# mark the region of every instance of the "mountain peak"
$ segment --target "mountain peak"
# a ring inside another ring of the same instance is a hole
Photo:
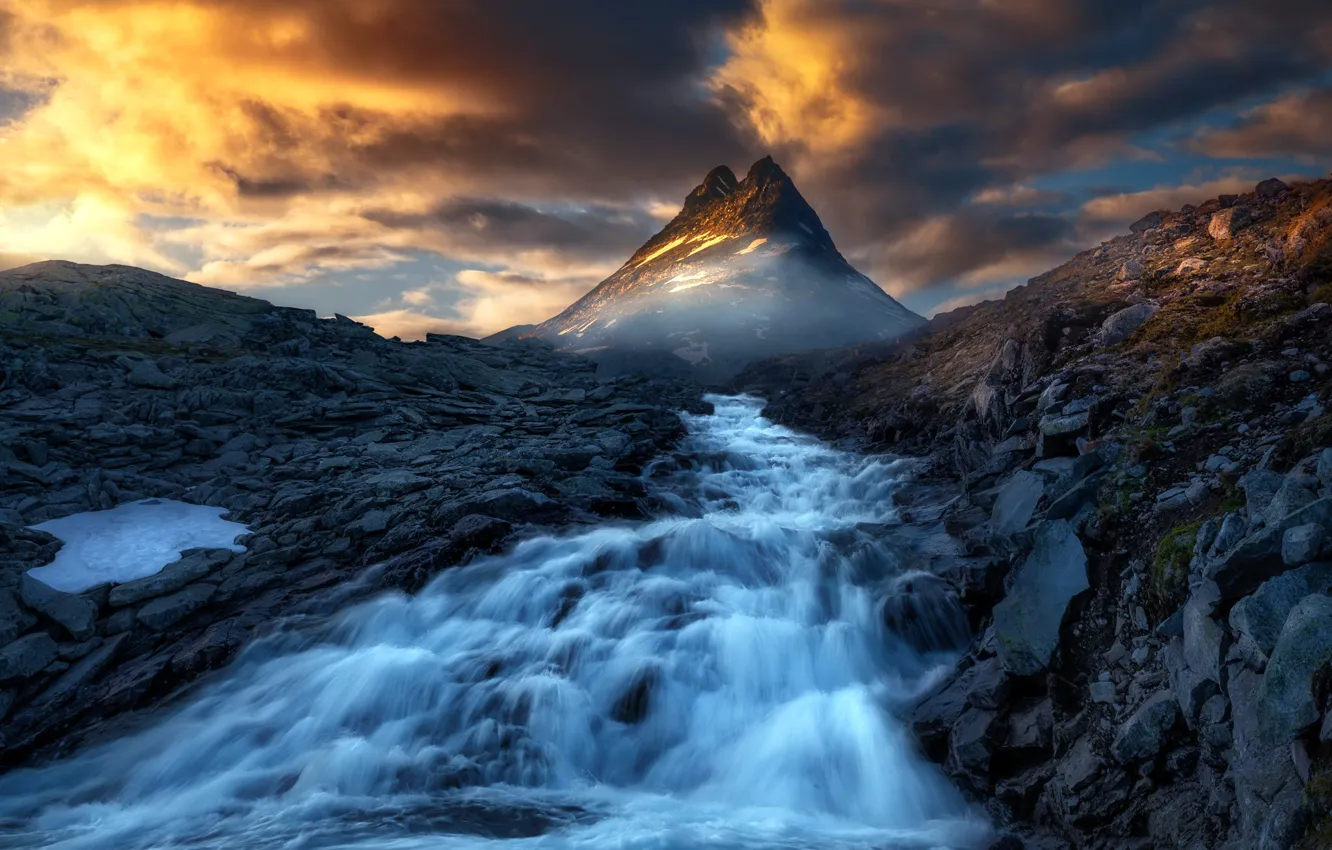
[[[791,183],[790,179],[783,170],[774,160],[771,155],[767,155],[753,163],[746,177],[746,181],[761,185],[767,183],[783,182]]]

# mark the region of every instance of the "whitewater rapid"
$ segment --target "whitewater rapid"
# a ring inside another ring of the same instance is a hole
[[[184,705],[137,734],[49,766],[0,776],[0,847],[115,848],[570,848],[640,850],[700,848],[968,848],[984,845],[991,832],[933,766],[923,763],[891,710],[929,684],[953,656],[919,654],[883,626],[883,590],[908,566],[855,527],[895,522],[891,494],[901,471],[892,463],[842,453],[762,420],[754,398],[715,397],[715,415],[685,417],[695,469],[659,470],[657,481],[676,494],[684,517],[528,540],[509,553],[445,572],[414,598],[394,593],[357,606],[315,634],[293,632],[258,643]]]

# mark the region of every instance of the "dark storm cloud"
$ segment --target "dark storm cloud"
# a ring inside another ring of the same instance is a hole
[[[1114,0],[1017,0],[1007,3],[825,3],[806,6],[804,25],[841,32],[839,46],[853,66],[839,95],[886,117],[860,137],[849,155],[820,161],[817,136],[793,132],[777,142],[777,156],[797,160],[800,182],[847,251],[867,259],[879,275],[898,277],[898,287],[923,288],[993,263],[1004,239],[1013,238],[1013,252],[1036,256],[1042,243],[1066,251],[1071,229],[1038,217],[1019,225],[1009,209],[973,207],[975,197],[1013,189],[1043,175],[1137,157],[1171,155],[1171,150],[1141,151],[1143,136],[1183,125],[1205,114],[1316,79],[1328,71],[1332,4],[1298,1],[1276,4],[1237,0]],[[1292,123],[1284,113],[1255,113],[1245,125],[1205,141],[1208,153],[1326,154],[1328,109],[1320,96],[1303,119]],[[948,217],[982,238],[959,238],[940,248],[956,253],[934,262],[901,255],[901,243],[935,215]]]

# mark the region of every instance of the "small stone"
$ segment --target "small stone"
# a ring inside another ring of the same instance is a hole
[[[1311,374],[1305,370],[1295,370],[1289,374],[1289,380],[1293,383],[1299,383],[1306,382],[1312,379]]]
[[[1112,682],[1098,681],[1091,684],[1089,688],[1091,702],[1105,704],[1113,704],[1116,698],[1116,689]]]

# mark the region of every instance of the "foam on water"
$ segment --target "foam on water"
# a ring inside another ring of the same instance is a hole
[[[688,418],[692,453],[712,460],[697,472],[676,474],[675,487],[702,496],[702,516],[597,528],[574,537],[529,539],[509,554],[446,572],[415,598],[391,594],[351,610],[321,635],[288,635],[259,644],[182,709],[143,732],[49,767],[0,776],[0,846],[88,848],[416,848],[493,847],[671,850],[687,848],[969,848],[985,842],[990,830],[933,768],[921,761],[891,712],[952,659],[921,656],[883,627],[882,588],[906,566],[854,533],[855,524],[892,522],[893,465],[848,456],[765,422],[754,399],[716,398],[716,415]]]

